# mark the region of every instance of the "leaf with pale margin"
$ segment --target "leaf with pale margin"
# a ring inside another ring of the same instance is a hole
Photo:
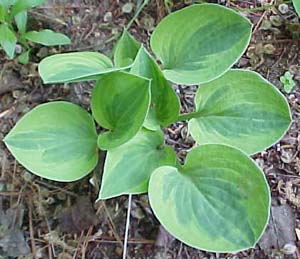
[[[8,26],[5,24],[0,24],[0,44],[3,49],[7,55],[10,59],[14,58],[15,49],[17,40],[15,35],[14,32],[10,30]]]
[[[247,19],[230,9],[214,4],[202,4],[200,5],[193,5],[173,13],[162,20],[153,32],[151,39],[151,47],[153,51],[163,64],[163,71],[167,79],[175,83],[190,85],[208,82],[220,76],[228,70],[242,55],[250,41],[251,31],[251,24]]]
[[[17,160],[28,170],[37,175],[47,179],[65,182],[77,180],[85,176],[93,170],[96,165],[98,160],[97,145],[97,136],[93,119],[84,109],[74,104],[60,101],[39,105],[27,114],[21,119],[4,139],[5,144]]]
[[[162,73],[159,67],[144,47],[141,47],[131,68],[130,73],[145,77],[151,80],[151,105],[150,109],[153,110],[156,119],[162,126],[166,126],[175,121],[178,117],[180,107],[179,100],[175,92]]]
[[[168,166],[164,166],[155,170],[151,176],[149,184],[149,197],[151,206],[155,214],[161,223],[170,233],[183,242],[193,247],[203,250],[215,252],[235,252],[253,247],[260,237],[268,221],[270,204],[270,195],[268,185],[263,173],[251,159],[244,153],[234,148],[222,145],[211,144],[201,146],[192,150],[188,155],[184,166],[180,169]]]
[[[124,28],[124,30],[121,37],[117,43],[114,53],[114,62],[116,67],[125,67],[130,66],[133,62],[137,54],[141,44],[135,40],[131,34],[126,30]]]
[[[146,79],[124,72],[112,72],[102,76],[93,90],[91,104],[93,116],[99,125],[109,130],[109,131],[99,135],[98,142],[98,147],[104,150],[114,148],[130,140],[141,128],[145,119],[150,103],[150,81]]]
[[[189,121],[189,128],[192,136],[198,144],[210,144],[214,143],[221,144],[226,144],[237,147],[245,151],[246,153],[251,154],[261,151],[277,142],[287,131],[291,122],[291,116],[289,107],[287,102],[283,95],[270,83],[263,78],[258,74],[254,72],[243,70],[231,70],[218,79],[209,83],[200,86],[197,92],[195,100],[196,108],[195,117]]]
[[[106,199],[125,194],[138,194],[147,192],[149,179],[152,172],[159,167],[165,165],[175,166],[176,162],[176,156],[173,149],[164,145],[164,134],[160,131],[150,131],[146,129],[141,129],[131,140],[124,144],[107,152],[101,189],[99,195],[99,199]]]
[[[96,79],[96,77],[102,74],[108,73],[114,70],[113,65],[110,59],[104,55],[96,52],[74,52],[72,53],[58,54],[47,57],[40,62],[39,67],[39,73],[45,83],[57,83],[77,81],[88,80]]]
[[[300,0],[293,0],[293,5],[296,11],[296,12],[300,18]]]
[[[44,29],[46,30],[38,31],[31,31],[26,33],[24,37],[28,40],[32,42],[40,44],[46,46],[67,45],[72,43],[68,36],[65,35],[61,33],[58,33],[48,29]]]

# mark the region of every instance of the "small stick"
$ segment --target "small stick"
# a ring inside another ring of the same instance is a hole
[[[34,236],[33,224],[32,219],[32,202],[31,199],[28,205],[29,205],[29,224],[30,234],[31,246],[32,252],[34,259],[37,259],[36,246]]]
[[[149,0],[144,0],[144,1],[136,12],[132,19],[129,22],[125,28],[127,31],[130,28],[133,23],[137,18],[142,11],[144,7],[148,4]]]
[[[128,238],[129,230],[130,220],[131,204],[132,200],[132,196],[133,195],[129,194],[128,201],[128,207],[127,214],[126,225],[124,241],[123,255],[123,259],[126,259],[127,253]]]
[[[122,248],[123,244],[120,237],[117,232],[115,225],[109,212],[106,206],[104,201],[103,200],[103,204],[104,206],[105,212],[109,220],[108,221],[112,231],[113,231],[113,233],[115,237],[119,243]]]

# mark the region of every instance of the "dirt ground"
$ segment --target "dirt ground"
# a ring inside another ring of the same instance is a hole
[[[287,96],[293,115],[293,124],[281,142],[253,157],[263,169],[267,177],[272,192],[272,208],[270,222],[266,232],[259,243],[255,248],[234,255],[207,253],[189,247],[174,239],[159,224],[149,206],[147,195],[133,196],[127,258],[187,259],[210,258],[300,258],[300,121],[300,23],[290,3],[287,9],[278,5],[284,1],[268,0],[224,0],[218,2],[240,11],[253,22],[253,34],[249,48],[236,66],[257,71],[277,86]],[[0,141],[0,254],[0,258],[58,258],[62,259],[81,258],[104,258],[117,259],[122,257],[128,200],[126,196],[96,203],[102,171],[101,162],[91,175],[80,181],[71,183],[60,183],[42,179],[31,174],[19,165]],[[37,64],[46,55],[68,51],[99,51],[111,57],[113,46],[125,26],[131,23],[130,31],[135,37],[146,45],[155,25],[170,12],[199,1],[186,0],[178,1],[151,0],[142,8],[143,0],[51,0],[46,4],[30,12],[30,28],[51,28],[65,33],[71,37],[73,45],[62,48],[43,48],[35,46],[30,64],[21,66],[14,61],[6,60],[2,51],[0,53],[0,140],[4,137],[19,119],[32,108],[41,103],[57,100],[65,100],[74,102],[89,110],[90,93],[93,86],[92,82],[85,83],[50,85],[43,85],[37,73]],[[184,159],[186,152],[195,144],[188,134],[186,123],[177,123],[166,129],[166,142],[175,148],[180,159]],[[194,107],[193,99],[197,86],[189,87],[173,85],[181,99],[182,112],[192,111]],[[291,93],[285,93],[279,79],[286,71],[290,71],[297,85]],[[263,3],[273,3],[273,8],[262,6]],[[139,9],[137,18],[133,19]]]

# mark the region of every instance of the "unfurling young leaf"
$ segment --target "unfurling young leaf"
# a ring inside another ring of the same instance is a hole
[[[9,29],[8,25],[4,24],[0,24],[0,44],[3,49],[9,58],[12,59],[14,56],[16,44],[17,40],[15,35],[14,32]]]
[[[248,20],[232,10],[223,7],[219,5],[207,4],[193,5],[173,13],[162,20],[153,33],[151,39],[151,47],[153,51],[163,64],[164,73],[167,79],[175,83],[191,85],[208,82],[220,76],[230,68],[241,56],[245,50],[250,40],[251,32],[251,24]]]
[[[87,112],[78,106],[71,103],[62,102],[55,102],[39,105],[22,118],[4,139],[5,144],[18,161],[27,169],[37,175],[47,179],[59,181],[74,181],[83,177],[92,171],[96,165],[98,160],[97,143],[97,136],[93,119]]]
[[[27,40],[46,46],[66,45],[71,44],[71,40],[65,35],[60,33],[57,33],[51,30],[47,29],[37,32],[38,31],[31,31],[26,33],[24,36]]]
[[[15,17],[16,24],[18,29],[20,33],[24,34],[26,31],[27,24],[27,20],[28,16],[27,11],[23,11],[23,12],[18,13]]]
[[[133,37],[128,31],[124,29],[121,37],[117,43],[114,53],[114,62],[116,67],[126,67],[130,66],[133,62],[137,54],[141,44],[136,41]]]
[[[97,83],[97,84],[92,93],[92,98],[91,103],[93,115],[99,125],[109,130],[109,131],[99,135],[98,142],[98,147],[104,150],[114,148],[130,140],[141,128],[145,119],[150,103],[150,81],[146,79],[124,72],[112,72],[102,76]]]
[[[144,47],[141,47],[131,68],[130,73],[145,77],[151,80],[151,104],[150,111],[148,115],[146,127],[151,129],[156,128],[157,120],[159,124],[165,127],[175,121],[178,117],[180,107],[179,100],[175,92],[162,73],[159,67]],[[154,127],[152,122],[150,121],[154,121]]]
[[[188,155],[184,166],[180,169],[168,166],[164,166],[155,170],[150,179],[149,188],[149,197],[151,206],[162,225],[174,236],[190,246],[203,250],[217,252],[235,252],[253,247],[256,243],[264,230],[269,217],[270,195],[267,183],[263,173],[247,155],[238,150],[228,146],[211,144],[201,146],[192,150]]]
[[[76,81],[86,80],[91,79],[96,79],[99,75],[113,71],[113,65],[110,59],[104,55],[96,52],[72,52],[74,53],[59,54],[48,57],[42,60],[39,66],[39,71],[40,75],[45,83],[58,83]]]
[[[158,167],[165,165],[176,166],[176,155],[172,148],[164,145],[164,137],[162,131],[150,131],[146,129],[142,129],[128,142],[116,148],[110,149],[107,154],[105,164],[99,199],[106,199],[124,194],[135,194],[148,192],[148,183],[151,173]]]
[[[189,128],[192,136],[198,144],[226,144],[237,147],[245,151],[246,153],[251,154],[261,151],[273,145],[285,134],[289,127],[291,122],[291,116],[288,104],[283,95],[270,83],[263,78],[258,74],[254,72],[242,70],[231,70],[218,79],[206,84],[201,85],[197,92],[195,100],[196,108],[196,112],[193,119],[189,123]]]

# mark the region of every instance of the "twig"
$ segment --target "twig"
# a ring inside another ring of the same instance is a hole
[[[78,195],[65,189],[58,186],[56,186],[52,184],[42,181],[41,181],[37,179],[33,180],[40,185],[44,185],[43,186],[48,188],[49,189],[55,189],[59,191],[63,192],[73,197],[78,197]]]
[[[145,6],[148,4],[149,0],[144,0],[144,1],[136,12],[132,19],[131,19],[125,28],[127,31],[131,26],[132,24],[137,18]]]
[[[31,246],[32,252],[34,259],[37,259],[36,246],[34,237],[34,233],[32,219],[32,202],[30,199],[29,206],[29,224],[30,234]]]
[[[91,226],[88,230],[88,231],[84,240],[81,251],[81,255],[82,257],[80,258],[84,259],[87,257],[85,257],[87,249],[87,248],[89,241],[89,237],[91,234],[93,230],[93,226]]]
[[[123,246],[123,244],[120,237],[117,232],[116,229],[115,225],[108,210],[104,201],[103,202],[104,208],[109,220],[109,224],[112,230],[115,237],[120,245]]]
[[[54,22],[61,25],[67,26],[67,23],[66,23],[60,19],[56,18],[53,18],[46,15],[42,14],[38,12],[32,11],[33,10],[29,11],[30,14],[38,19],[45,19],[51,22]]]
[[[126,225],[124,241],[123,255],[123,259],[126,259],[127,253],[128,237],[130,221],[131,204],[132,199],[132,195],[130,194],[129,193],[128,200],[128,207],[127,214]]]

